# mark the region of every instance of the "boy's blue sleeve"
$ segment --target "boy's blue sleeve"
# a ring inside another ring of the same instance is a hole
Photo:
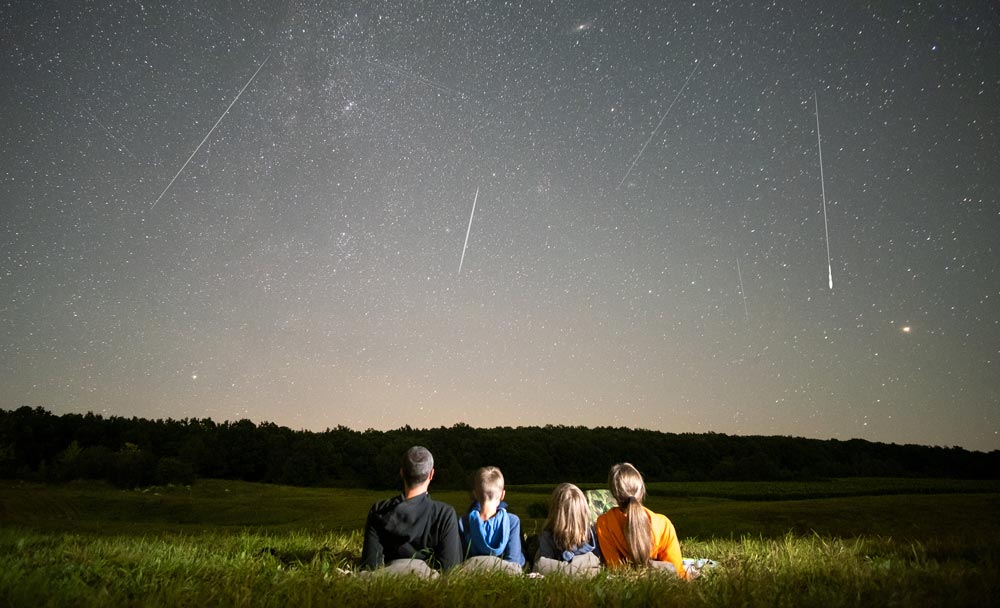
[[[508,516],[510,525],[510,533],[508,542],[503,554],[503,560],[515,563],[521,566],[525,565],[525,558],[522,552],[520,521],[518,517],[508,512]]]

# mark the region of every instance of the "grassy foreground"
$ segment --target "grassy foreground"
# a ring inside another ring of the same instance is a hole
[[[677,525],[686,557],[711,557],[720,565],[691,584],[660,574],[606,573],[585,581],[549,576],[543,579],[448,575],[433,581],[362,579],[353,569],[361,548],[360,528],[369,503],[386,494],[358,490],[308,489],[214,481],[201,482],[191,488],[163,488],[140,492],[119,491],[97,484],[42,486],[0,481],[0,606],[72,605],[77,606],[161,605],[275,606],[380,605],[429,606],[481,605],[506,606],[851,606],[1000,605],[1000,496],[991,486],[957,488],[946,483],[909,494],[892,490],[883,495],[874,480],[866,493],[809,499],[796,490],[794,500],[752,500],[710,496],[651,496],[650,507],[668,514]],[[513,511],[525,513],[529,504],[545,500],[549,488],[509,489]],[[464,508],[464,493],[435,493],[437,497]],[[525,517],[525,530],[530,533],[541,522]],[[734,496],[752,494],[752,484],[744,484]]]

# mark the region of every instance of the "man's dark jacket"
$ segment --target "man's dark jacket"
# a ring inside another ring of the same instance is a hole
[[[425,493],[405,501],[402,495],[376,503],[370,510],[367,517],[362,555],[362,566],[370,570],[397,559],[416,559],[425,561],[432,567],[447,570],[459,564],[462,559],[456,512],[453,507],[430,498],[429,494]]]

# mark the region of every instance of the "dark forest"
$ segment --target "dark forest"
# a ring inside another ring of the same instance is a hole
[[[735,436],[713,433],[672,433],[626,428],[566,426],[475,428],[463,424],[429,429],[355,430],[340,426],[319,433],[246,420],[218,423],[209,419],[153,420],[89,414],[54,414],[42,408],[21,407],[15,410],[0,410],[0,477],[42,481],[105,480],[123,488],[172,483],[189,484],[202,477],[305,486],[397,487],[399,455],[412,444],[426,445],[436,457],[436,487],[465,488],[469,474],[482,465],[500,466],[509,484],[555,483],[568,480],[578,483],[603,483],[610,463],[632,461],[650,481],[760,480],[803,480],[839,477],[899,477],[998,478],[1000,452],[975,452],[960,448],[876,443],[858,439],[844,441],[775,436]]]

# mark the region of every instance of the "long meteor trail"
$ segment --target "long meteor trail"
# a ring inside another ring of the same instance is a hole
[[[749,326],[750,321],[748,307],[743,284],[742,275],[739,257],[737,257],[736,261],[738,273],[740,290],[741,295],[745,311],[746,319]]]
[[[658,123],[636,156],[620,182],[618,187],[620,188],[631,172],[649,144],[661,126],[667,116],[678,100],[698,68],[698,64],[696,61],[695,66],[687,78],[684,84],[679,91],[660,119]]]
[[[479,188],[477,187],[473,203],[466,235],[460,260],[458,272],[460,274],[461,272],[465,254],[471,230],[471,226],[473,221],[476,204],[478,198]]]
[[[832,266],[830,250],[830,245],[827,215],[827,206],[825,192],[825,181],[823,171],[822,151],[821,144],[819,115],[818,104],[818,96],[814,90],[814,102],[817,130],[817,141],[819,156],[819,163],[820,167],[824,225],[826,241],[826,249],[828,260],[828,279],[829,289],[833,290]]]
[[[260,65],[219,118],[215,123],[168,184],[151,206],[151,210],[160,201],[193,158],[208,139],[240,97],[256,77],[270,57],[270,53]]]

